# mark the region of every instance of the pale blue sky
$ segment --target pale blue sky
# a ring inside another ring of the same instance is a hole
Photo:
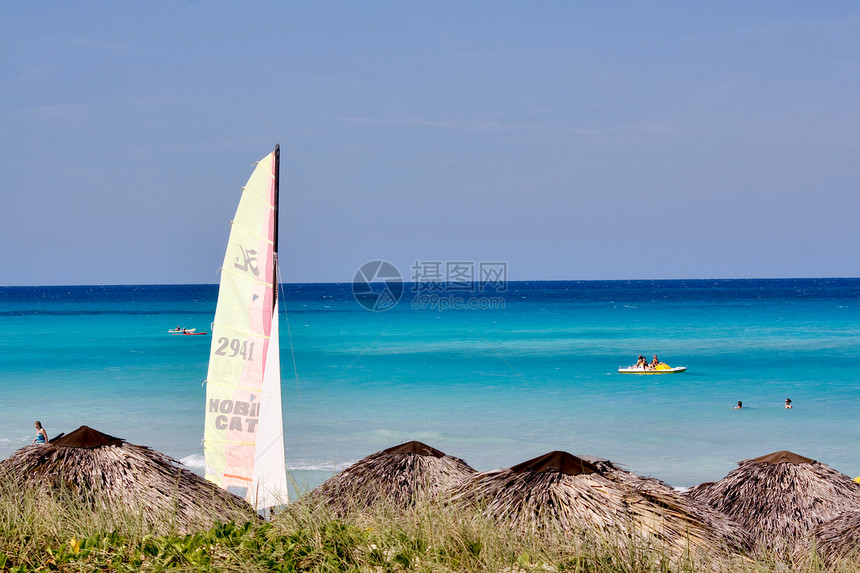
[[[414,261],[505,261],[511,280],[860,276],[860,7],[856,3],[726,2],[0,2],[0,285],[175,283],[215,283],[238,195],[256,160],[282,144],[282,271],[285,281],[350,281],[360,264],[377,258],[393,262],[408,279]]]

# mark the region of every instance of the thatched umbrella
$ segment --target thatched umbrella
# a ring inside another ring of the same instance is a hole
[[[337,512],[346,512],[352,509],[378,508],[389,507],[394,509],[411,507],[419,503],[433,499],[475,472],[464,460],[448,455],[421,442],[411,441],[373,454],[355,463],[310,492],[309,499],[323,502]]]
[[[738,462],[739,467],[717,482],[701,484],[686,493],[689,497],[707,504],[728,516],[747,528],[762,546],[778,553],[792,549],[816,527],[848,510],[860,509],[860,486],[844,475],[826,465],[788,451],[780,451],[757,458]]]
[[[714,511],[687,500],[668,486],[655,479],[641,477],[623,470],[606,460],[580,458],[565,452],[555,451],[508,468],[476,474],[464,482],[452,492],[451,502],[458,505],[482,508],[485,514],[515,529],[527,532],[560,531],[567,535],[585,532],[613,543],[634,538],[639,545],[657,546],[677,558],[688,550],[698,553],[727,550],[740,551],[747,547],[750,538],[738,525]]]
[[[842,514],[835,518],[820,525],[813,530],[810,541],[815,544],[817,552],[829,562],[839,558],[853,559],[857,561],[860,556],[860,510],[854,510]]]
[[[179,467],[173,458],[147,447],[135,445],[85,426],[43,445],[33,445],[22,448],[0,463],[0,473],[8,482],[23,490],[29,489],[61,499],[67,494],[74,504],[112,513],[139,516],[159,531],[174,527],[180,531],[188,531],[197,527],[208,527],[219,521],[252,519],[255,515],[252,508],[241,499],[184,468]]]

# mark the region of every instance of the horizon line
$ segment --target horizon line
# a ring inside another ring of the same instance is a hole
[[[505,280],[505,284],[555,282],[666,282],[699,281],[752,281],[775,280],[781,281],[800,280],[860,280],[860,277],[842,276],[818,277],[720,277],[698,278],[638,278],[616,279],[538,279]],[[164,286],[219,286],[219,282],[213,283],[109,283],[101,284],[91,283],[69,284],[8,285],[0,285],[0,288],[26,288],[107,287],[141,287]],[[285,281],[277,284],[282,285],[349,285],[355,281]],[[456,284],[461,281],[400,281],[404,284],[438,283],[443,284]]]

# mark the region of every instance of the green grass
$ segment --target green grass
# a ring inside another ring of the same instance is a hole
[[[165,533],[155,534],[144,518],[145,507],[120,514],[76,507],[69,498],[40,496],[32,492],[12,491],[0,483],[0,571],[18,572],[33,571],[234,571],[238,572],[275,571],[469,572],[520,573],[530,572],[657,573],[699,571],[807,573],[860,573],[859,563],[845,562],[827,567],[815,556],[790,564],[751,559],[717,560],[715,555],[672,562],[664,555],[634,543],[559,534],[521,535],[472,515],[465,515],[444,507],[429,505],[405,513],[381,510],[372,515],[356,515],[338,518],[323,508],[295,503],[268,522],[228,523],[181,536],[167,520]]]

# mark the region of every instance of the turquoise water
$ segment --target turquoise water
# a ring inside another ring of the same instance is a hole
[[[721,478],[739,461],[784,448],[817,459],[851,476],[860,475],[860,367],[860,279],[545,282],[508,284],[503,308],[479,310],[413,309],[406,298],[391,311],[371,313],[354,302],[349,285],[285,285],[281,349],[287,461],[299,488],[313,487],[342,467],[381,449],[415,438],[463,459],[478,470],[506,467],[555,449],[609,458],[631,470],[682,487]],[[171,336],[165,331],[178,325],[209,331],[218,286],[0,287],[0,458],[33,440],[33,420],[40,419],[51,436],[85,425],[170,454],[197,471],[202,467],[204,388],[210,336]],[[618,375],[616,369],[656,353],[669,364],[689,367],[683,375]],[[795,409],[783,409],[784,398],[791,397]],[[739,399],[744,409],[731,409]]]

